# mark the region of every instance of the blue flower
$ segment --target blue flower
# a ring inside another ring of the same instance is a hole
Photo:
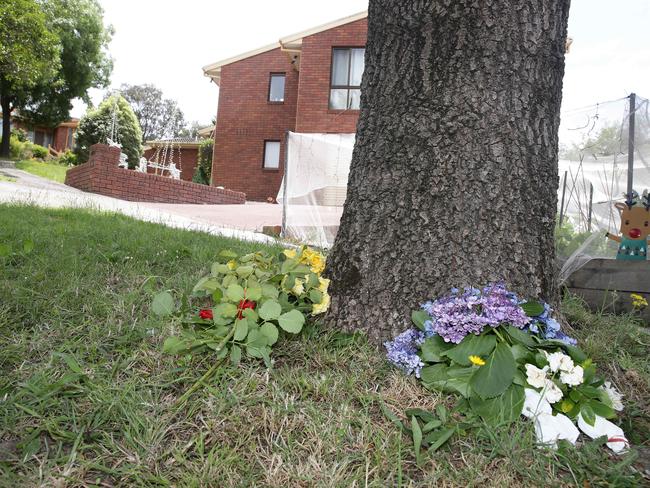
[[[423,343],[425,338],[423,333],[414,329],[409,329],[399,335],[392,341],[388,341],[384,343],[387,353],[387,359],[408,374],[413,374],[419,379],[421,370],[424,364],[417,353],[420,345]]]

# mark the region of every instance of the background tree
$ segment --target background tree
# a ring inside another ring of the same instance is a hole
[[[368,37],[360,116],[341,226],[328,261],[332,300],[327,322],[344,330],[365,330],[374,341],[383,340],[403,330],[409,320],[409,311],[425,300],[449,291],[452,286],[477,286],[500,280],[524,296],[539,296],[554,303],[556,296],[553,233],[556,210],[558,130],[569,0],[545,0],[477,2],[473,0],[400,2],[369,0]]]
[[[9,157],[11,127],[10,118],[20,97],[37,85],[39,80],[52,78],[58,66],[60,47],[57,37],[47,29],[45,14],[35,0],[3,0],[0,4],[0,104],[2,111],[2,141],[0,145],[0,156]]]
[[[213,155],[213,146],[214,140],[210,138],[211,139],[206,139],[201,142],[198,150],[197,165],[192,181],[198,183],[208,185],[211,183],[211,175]]]
[[[178,136],[185,125],[184,116],[176,101],[164,98],[161,90],[150,84],[138,85],[123,84],[120,89],[123,96],[131,105],[142,129],[142,142],[158,139],[174,137]]]
[[[40,2],[45,13],[49,30],[58,38],[60,49],[60,60],[53,78],[42,77],[36,85],[22,96],[19,103],[21,115],[32,123],[47,126],[55,126],[61,122],[69,119],[73,99],[80,98],[90,105],[89,88],[102,88],[108,86],[112,63],[107,51],[113,32],[112,27],[103,27],[103,12],[97,0],[45,0]]]
[[[122,150],[128,157],[129,168],[133,168],[138,164],[143,152],[142,143],[142,132],[137,118],[128,102],[121,95],[113,95],[108,97],[95,109],[89,109],[80,121],[77,133],[75,151],[79,163],[85,163],[88,159],[90,146],[99,142],[106,144],[109,138],[122,145]]]

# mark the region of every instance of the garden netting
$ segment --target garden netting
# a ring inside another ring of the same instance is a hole
[[[620,99],[562,112],[559,139],[560,144],[559,161],[558,216],[562,216],[562,224],[557,227],[557,256],[564,264],[561,275],[562,280],[591,259],[599,257],[616,257],[617,245],[604,237],[605,232],[617,233],[619,226],[619,215],[612,203],[624,200],[627,184],[630,101],[628,96]],[[287,173],[277,198],[284,208],[283,236],[323,248],[331,248],[337,231],[345,199],[350,165],[355,138],[355,134],[310,134],[289,132],[287,138],[288,144],[286,164]],[[647,98],[636,95],[633,186],[641,195],[643,190],[650,187],[650,110]]]

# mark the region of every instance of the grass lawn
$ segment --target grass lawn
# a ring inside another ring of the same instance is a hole
[[[24,241],[34,241],[33,252],[0,261],[0,486],[275,486],[279,487],[308,486],[641,486],[644,482],[636,467],[647,453],[650,429],[648,336],[629,318],[590,315],[575,300],[566,301],[565,312],[576,326],[575,334],[600,367],[625,393],[626,408],[621,422],[635,448],[625,456],[614,457],[597,442],[584,442],[579,449],[564,444],[556,451],[534,449],[532,424],[523,421],[517,428],[495,431],[487,429],[456,439],[417,467],[410,442],[380,411],[381,401],[399,415],[408,407],[433,408],[437,402],[451,402],[451,396],[429,394],[412,379],[392,369],[377,350],[361,337],[323,331],[314,323],[299,337],[274,347],[274,367],[269,371],[259,362],[246,361],[238,368],[224,367],[210,385],[192,397],[184,409],[176,414],[170,407],[211,365],[211,357],[172,357],[159,352],[171,326],[150,314],[151,295],[163,289],[186,290],[192,287],[221,249],[252,250],[261,246],[140,222],[121,216],[73,210],[45,210],[32,207],[0,206],[0,240],[20,250]]]
[[[63,165],[54,163],[43,162],[32,160],[24,160],[16,162],[16,168],[33,174],[45,178],[61,183],[64,183],[66,173],[69,168]]]

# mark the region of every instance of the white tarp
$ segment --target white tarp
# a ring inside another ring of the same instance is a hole
[[[288,147],[285,175],[277,199],[284,206],[283,231],[285,236],[291,239],[324,248],[331,248],[338,228],[346,195],[347,183],[355,138],[355,134],[307,134],[288,132]]]

